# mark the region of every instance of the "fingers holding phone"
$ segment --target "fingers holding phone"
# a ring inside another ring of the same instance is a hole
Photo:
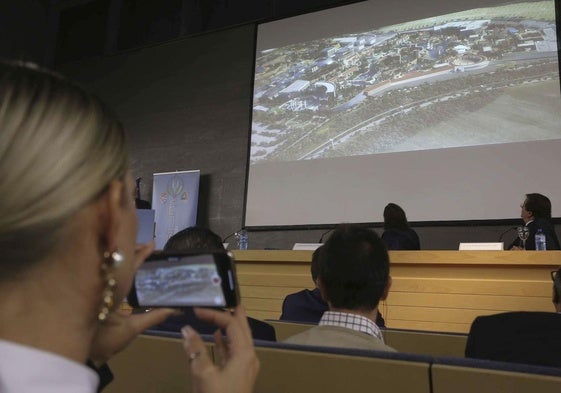
[[[239,292],[234,263],[232,254],[222,250],[214,251],[198,251],[194,253],[166,253],[152,254],[136,273],[132,289],[128,297],[129,304],[134,307],[211,307],[234,308],[234,312],[211,309],[194,308],[194,312],[198,318],[216,326],[227,334],[224,338],[220,332],[215,335],[217,353],[223,354],[218,366],[214,364],[199,334],[189,326],[183,327],[184,345],[192,375],[194,391],[207,393],[220,392],[251,392],[259,369],[259,362],[255,353],[251,332],[244,309],[239,304]]]
[[[242,306],[237,306],[233,312],[202,309],[194,310],[198,317],[206,321],[217,325],[227,332],[227,340],[220,338],[216,340],[217,350],[224,355],[219,367],[213,365],[206,354],[203,341],[197,333],[188,326],[181,330],[184,336],[184,347],[190,360],[190,368],[193,379],[195,392],[251,392],[259,369],[259,361],[255,352],[245,311]]]
[[[89,359],[93,361],[95,365],[100,365],[106,362],[115,354],[121,351],[134,339],[145,330],[164,321],[168,317],[173,314],[174,310],[161,308],[147,313],[132,315],[119,311],[114,311],[109,314],[107,319],[104,323],[99,325],[99,328],[94,337],[90,350]]]

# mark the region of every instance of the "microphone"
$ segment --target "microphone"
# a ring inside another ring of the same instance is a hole
[[[237,235],[239,231],[240,230],[238,230],[234,232],[225,237],[222,241],[222,243],[226,243],[228,239],[229,239],[233,236]]]
[[[323,232],[318,242],[319,243],[323,243],[324,236],[333,231],[336,228],[332,228],[328,230],[324,232]]]
[[[508,233],[512,231],[517,229],[518,226],[513,226],[515,227],[512,227],[503,232],[499,237],[499,240],[497,241],[501,242],[504,236]]]

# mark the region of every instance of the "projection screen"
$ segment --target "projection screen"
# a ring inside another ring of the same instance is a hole
[[[334,224],[344,222],[381,223],[383,207],[391,201],[404,207],[411,222],[509,219],[518,217],[524,194],[537,191],[551,197],[555,217],[561,210],[561,101],[554,1],[469,1],[419,0],[395,2],[368,1],[259,25],[256,48],[251,139],[245,210],[245,226],[255,227]]]

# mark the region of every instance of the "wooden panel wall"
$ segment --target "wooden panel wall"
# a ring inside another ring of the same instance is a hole
[[[393,284],[387,301],[383,302],[380,308],[388,327],[409,329],[467,333],[475,316],[516,310],[539,311],[554,311],[551,301],[552,284],[549,272],[561,266],[561,251],[534,252],[500,251],[392,251],[390,255]],[[310,272],[311,251],[267,251],[255,250],[241,251],[235,250],[234,254],[236,259],[242,300],[250,316],[261,319],[278,319],[281,313],[282,301],[287,294],[313,287]]]

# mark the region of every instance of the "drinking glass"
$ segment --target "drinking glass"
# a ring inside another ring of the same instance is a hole
[[[525,226],[521,226],[517,228],[517,230],[518,236],[522,242],[522,248],[525,249],[525,243],[529,236],[529,228]]]

